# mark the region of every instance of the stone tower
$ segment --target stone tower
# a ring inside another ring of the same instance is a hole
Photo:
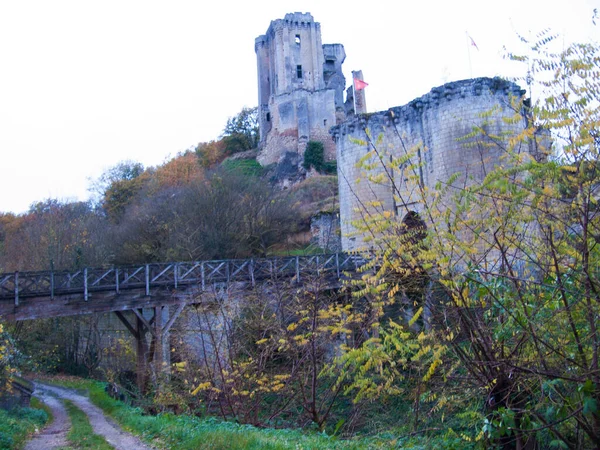
[[[364,206],[375,200],[379,201],[383,209],[394,212],[403,221],[415,213],[421,214],[423,205],[417,201],[419,192],[404,164],[399,170],[385,170],[379,158],[400,158],[410,149],[419,148],[413,162],[417,165],[418,184],[432,193],[438,183],[460,189],[467,185],[482,182],[489,170],[501,163],[505,155],[509,137],[521,133],[527,126],[527,111],[521,111],[520,119],[516,121],[513,100],[526,94],[517,84],[498,78],[478,78],[452,82],[432,89],[429,93],[405,105],[374,113],[351,116],[344,122],[332,128],[331,132],[336,142],[340,213],[343,251],[352,251],[364,246],[363,236],[357,234],[352,222],[363,220],[365,214],[372,214],[374,208]],[[370,179],[365,179],[364,171],[355,164],[374,148],[381,152],[367,161],[375,166]],[[512,151],[529,154],[533,158],[540,158],[534,145],[522,144]],[[475,128],[484,129],[486,134],[469,137]],[[402,206],[397,203],[396,193],[400,196]]]
[[[346,55],[342,44],[322,44],[320,24],[315,22],[311,13],[289,13],[282,19],[272,21],[266,33],[255,39],[255,51],[257,56],[260,134],[260,145],[259,162],[264,165],[278,162],[288,153],[302,156],[308,141],[315,140],[324,143],[326,159],[335,159],[335,144],[329,135],[329,129],[344,119],[344,100],[345,79],[341,67]]]

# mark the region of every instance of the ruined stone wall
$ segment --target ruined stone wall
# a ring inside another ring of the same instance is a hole
[[[335,146],[328,133],[329,128],[337,123],[336,108],[343,110],[343,93],[345,82],[341,68],[345,55],[342,44],[322,44],[320,26],[309,13],[286,14],[285,18],[272,21],[265,35],[259,36],[254,43],[257,57],[260,135],[260,151],[257,159],[261,164],[266,165],[279,162],[286,153],[297,153],[302,155],[309,140],[316,140],[324,143],[326,152],[325,157],[332,160],[335,156]]]
[[[303,153],[309,140],[316,140],[324,143],[326,159],[335,159],[335,144],[328,132],[330,127],[336,123],[335,109],[333,108],[335,91],[325,89],[313,92],[301,91],[295,91],[278,96],[270,105],[270,131],[265,138],[265,142],[257,158],[262,165],[266,165],[279,162],[284,153]]]
[[[464,139],[477,126],[482,125],[487,134],[498,137],[522,131],[525,126],[524,120],[510,123],[503,119],[516,116],[511,104],[511,97],[520,96],[524,93],[516,84],[496,78],[479,78],[450,83],[433,89],[427,94],[403,106],[371,114],[355,116],[331,130],[336,143],[343,250],[352,250],[362,246],[364,236],[356,235],[351,221],[362,220],[366,214],[382,210],[395,211],[401,220],[410,210],[418,212],[420,207],[415,201],[417,184],[408,181],[411,175],[398,170],[385,172],[382,164],[374,157],[375,169],[370,172],[371,176],[381,175],[381,180],[369,181],[355,164],[375,147],[385,163],[389,162],[390,155],[398,158],[407,150],[418,147],[417,157],[421,165],[419,172],[412,174],[426,187],[433,189],[437,182],[447,183],[454,174],[461,173],[452,185],[458,188],[466,184],[480,182],[488,171],[500,162],[505,150],[505,143],[500,139],[490,139],[484,144],[476,142],[476,138]],[[401,192],[400,199],[393,198],[391,178]],[[370,200],[381,200],[381,206],[364,208]],[[529,153],[529,147],[521,150]]]

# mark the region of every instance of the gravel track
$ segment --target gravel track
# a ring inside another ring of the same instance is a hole
[[[66,437],[71,425],[69,417],[64,404],[54,396],[50,395],[47,391],[39,390],[36,384],[36,390],[34,395],[47,405],[51,409],[53,416],[53,421],[25,445],[24,450],[45,450],[54,448],[67,446],[68,444]]]
[[[118,450],[149,450],[153,449],[138,438],[123,430],[111,419],[105,416],[101,409],[92,404],[88,397],[79,394],[74,390],[35,382],[35,394],[53,410],[54,422],[28,443],[26,450],[50,449],[67,445],[66,435],[70,427],[70,422],[65,407],[59,399],[66,399],[71,401],[86,414],[95,433],[104,437],[108,443]]]

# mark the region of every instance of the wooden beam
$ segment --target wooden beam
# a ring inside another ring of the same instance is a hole
[[[134,309],[132,310],[139,320],[143,323],[153,336],[157,336],[156,335],[155,331],[152,326],[146,319],[140,311],[144,312],[143,311],[143,310]]]
[[[137,330],[132,326],[124,315],[119,311],[115,311],[115,314],[118,318],[136,339],[139,339],[139,334]]]
[[[167,333],[170,329],[185,307],[185,303],[179,304],[176,310],[170,318],[166,324],[163,329],[163,333]]]

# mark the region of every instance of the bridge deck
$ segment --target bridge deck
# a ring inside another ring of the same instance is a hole
[[[325,274],[340,279],[344,272],[354,272],[363,261],[357,256],[341,253],[305,256],[249,259],[243,260],[220,260],[168,263],[106,268],[86,268],[74,271],[49,271],[4,273],[0,274],[0,319],[11,321],[125,310],[178,303],[187,303],[195,301],[199,294],[217,283],[245,282],[253,286],[258,282],[269,279],[293,279],[299,283],[304,277]]]

